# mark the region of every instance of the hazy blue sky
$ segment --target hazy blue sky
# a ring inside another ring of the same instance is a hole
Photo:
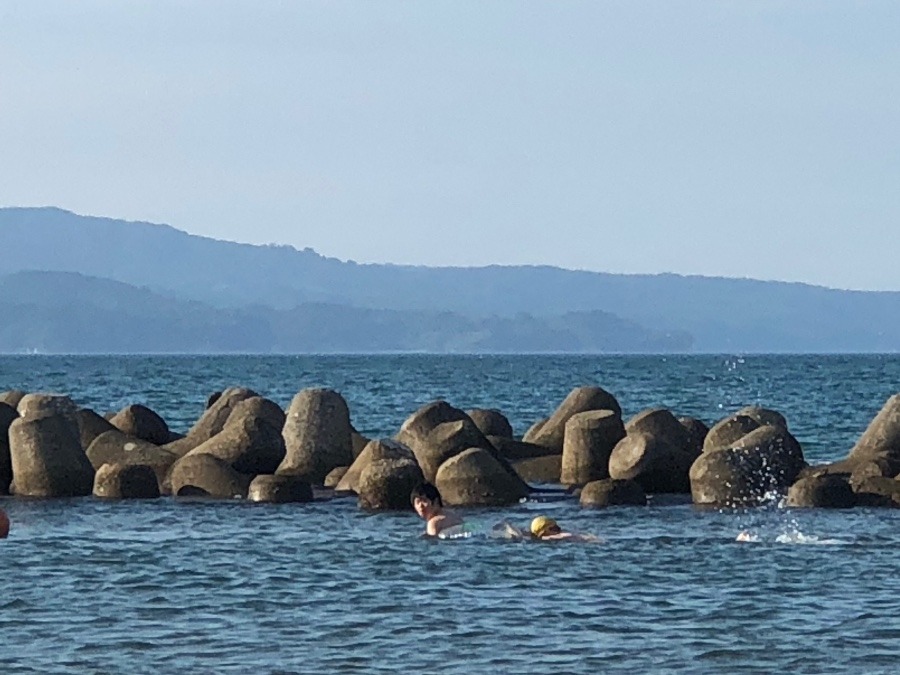
[[[659,2],[360,1],[356,2],[15,2],[0,0],[0,205],[56,205],[82,213],[164,222],[191,232],[240,241],[290,243],[347,260],[459,265],[534,263],[619,272],[672,272],[809,281],[843,288],[900,289],[900,2],[809,1]]]

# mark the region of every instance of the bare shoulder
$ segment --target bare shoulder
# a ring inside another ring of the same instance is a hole
[[[446,529],[462,524],[462,519],[457,515],[451,511],[445,511],[439,515],[433,517],[427,522],[426,529],[426,533],[431,536],[436,536]]]
[[[426,524],[426,534],[430,536],[436,536],[440,533],[443,528],[442,522],[445,516],[435,516],[428,520]]]

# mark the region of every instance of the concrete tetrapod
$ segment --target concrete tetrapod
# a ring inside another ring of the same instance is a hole
[[[583,485],[591,481],[610,477],[609,464],[610,456],[617,443],[625,436],[625,428],[619,415],[611,410],[595,410],[573,414],[566,423],[562,456],[560,480],[564,485]]]
[[[553,414],[542,423],[537,423],[530,428],[523,438],[524,441],[551,448],[556,452],[561,453],[563,449],[565,426],[569,419],[575,414],[592,410],[611,410],[621,417],[621,407],[613,395],[599,387],[580,387],[571,391]]]
[[[124,433],[157,445],[163,445],[171,441],[171,436],[168,426],[164,419],[148,407],[138,404],[134,404],[125,407],[112,417],[109,422]]]
[[[351,428],[349,409],[341,394],[328,389],[305,389],[295,396],[287,412],[283,433],[286,455],[277,470],[278,474],[299,476],[314,484],[322,484],[328,473],[337,466],[350,466],[353,461]]]
[[[442,464],[436,474],[435,484],[447,505],[466,506],[499,506],[517,503],[528,494],[527,486],[520,480],[512,475],[487,451],[481,448],[471,448],[452,457]]]
[[[67,497],[90,495],[93,489],[94,471],[79,441],[76,422],[69,418],[59,414],[39,417],[35,419],[17,418],[9,426],[10,455],[13,478],[10,489],[11,493],[19,496],[40,497]]]
[[[158,498],[160,495],[158,479],[155,471],[150,466],[137,464],[124,464],[115,463],[102,465],[95,474],[93,493],[96,497],[111,499],[143,499]]]

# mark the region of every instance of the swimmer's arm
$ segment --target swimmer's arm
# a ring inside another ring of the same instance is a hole
[[[579,534],[566,532],[562,532],[558,534],[547,536],[543,538],[546,541],[565,541],[591,543],[599,543],[603,541],[602,539],[590,534]]]
[[[590,534],[583,534],[579,536],[581,541],[588,543],[603,543],[604,540],[600,537]]]
[[[603,541],[601,538],[591,534],[571,533],[563,533],[564,536],[560,538],[569,541],[587,543],[599,543]]]
[[[438,536],[443,529],[441,521],[443,519],[437,518],[433,518],[427,522],[425,535],[433,537]]]
[[[502,524],[507,535],[511,537],[521,539],[526,537],[525,533],[519,528],[505,521]]]

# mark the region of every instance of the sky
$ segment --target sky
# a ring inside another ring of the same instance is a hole
[[[839,1],[511,1],[497,0],[227,2],[0,0],[0,206],[59,206],[79,213],[164,223],[197,234],[250,243],[284,243],[347,260],[433,265],[546,264],[575,269],[630,273],[664,272],[801,281],[840,288],[900,291],[900,3]]]

